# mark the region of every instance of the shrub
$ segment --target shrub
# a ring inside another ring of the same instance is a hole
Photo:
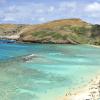
[[[74,33],[84,34],[88,32],[89,29],[84,27],[74,27],[76,26],[70,28],[72,29]]]
[[[93,37],[96,36],[98,36],[99,35],[100,37],[100,25],[96,24],[97,25],[92,25],[91,32]]]

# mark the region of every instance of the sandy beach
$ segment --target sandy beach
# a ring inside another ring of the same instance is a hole
[[[97,76],[89,82],[89,85],[85,86],[82,88],[80,88],[70,93],[66,93],[66,95],[63,99],[62,97],[62,100],[99,100],[100,98],[100,76]]]
[[[100,48],[100,46],[94,45],[89,45],[93,47]]]

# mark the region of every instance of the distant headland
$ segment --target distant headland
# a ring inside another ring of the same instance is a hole
[[[32,25],[16,24],[0,24],[0,39],[7,39],[16,40],[20,42],[24,42],[39,43],[46,43],[69,44],[85,44],[100,45],[100,25],[94,25],[86,22],[80,19],[74,18],[72,19],[65,19],[57,20],[42,24]]]

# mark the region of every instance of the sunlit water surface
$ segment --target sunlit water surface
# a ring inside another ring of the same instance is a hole
[[[67,92],[73,90],[73,89],[81,86],[87,84],[90,80],[98,71],[99,74],[100,66],[100,48],[96,48],[91,46],[85,45],[71,45],[43,44],[28,44],[8,43],[10,44],[0,42],[0,100],[58,100],[57,98],[61,97],[59,96],[64,96]]]

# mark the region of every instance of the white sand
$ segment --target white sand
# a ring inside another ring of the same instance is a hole
[[[7,39],[16,40],[21,36],[17,35],[12,35],[10,36],[0,36],[1,39]]]
[[[94,45],[89,45],[93,47],[100,48],[100,46]]]
[[[91,83],[90,81],[89,85],[74,91],[74,92],[67,95],[66,93],[66,96],[58,100],[99,100],[100,96],[100,77],[96,77],[95,79],[91,80]]]

